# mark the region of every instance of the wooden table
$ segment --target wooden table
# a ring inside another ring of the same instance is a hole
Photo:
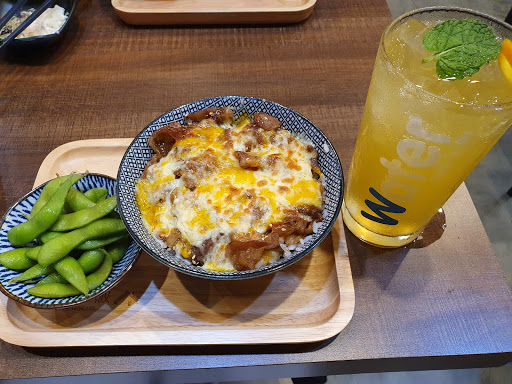
[[[218,95],[238,95],[263,97],[293,108],[317,124],[335,145],[345,170],[349,167],[380,35],[391,19],[384,0],[319,1],[311,17],[301,24],[249,27],[129,27],[120,21],[107,0],[90,0],[79,4],[70,29],[57,49],[49,54],[26,58],[2,54],[0,65],[0,126],[1,132],[0,209],[2,213],[31,187],[40,164],[52,149],[69,141],[92,138],[132,137],[157,116],[189,101]],[[171,370],[176,381],[210,381],[309,376],[344,373],[491,366],[507,363],[512,357],[512,297],[464,184],[445,206],[445,217],[438,217],[420,242],[411,247],[385,251],[366,246],[346,232],[356,295],[355,313],[351,322],[338,336],[324,342],[304,345],[213,347],[134,347],[33,349],[19,347],[0,341],[0,379],[158,370]]]

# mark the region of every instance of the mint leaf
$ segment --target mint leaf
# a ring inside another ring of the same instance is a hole
[[[436,68],[439,78],[446,79],[460,79],[471,76],[477,72],[481,66],[497,58],[501,45],[497,40],[491,28],[487,25],[478,20],[470,19],[468,20],[448,20],[437,25],[426,33],[423,38],[423,44],[426,49],[435,53],[433,56],[428,57],[423,60],[424,63],[432,60],[437,59]]]

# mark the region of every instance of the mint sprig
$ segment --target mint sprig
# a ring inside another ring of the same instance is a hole
[[[501,46],[490,27],[479,20],[471,19],[467,20],[447,20],[437,25],[426,33],[423,38],[423,45],[428,50],[434,52],[434,55],[428,57],[423,60],[423,63],[436,60],[436,71],[440,79],[460,79],[471,76],[479,71],[480,67],[497,58]]]

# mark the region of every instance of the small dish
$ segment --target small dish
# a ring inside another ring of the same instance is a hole
[[[327,236],[339,215],[343,194],[343,172],[337,153],[327,138],[312,122],[293,110],[271,101],[249,97],[227,96],[210,98],[189,103],[164,114],[155,120],[140,132],[127,149],[119,167],[117,193],[119,212],[132,238],[150,255],[165,265],[180,272],[203,278],[225,280],[247,279],[273,273],[287,267],[307,255]],[[235,119],[242,113],[254,114],[258,112],[263,112],[276,118],[282,123],[283,127],[294,134],[305,136],[312,142],[319,155],[318,164],[325,177],[325,203],[323,215],[324,219],[316,232],[304,239],[304,244],[286,256],[273,263],[257,269],[243,271],[229,272],[210,271],[193,265],[187,260],[175,255],[173,251],[163,248],[145,227],[135,197],[135,185],[154,153],[147,141],[154,131],[173,122],[183,123],[185,115],[210,107],[229,107],[233,108]]]
[[[22,38],[16,38],[7,45],[7,48],[12,48],[18,50],[48,48],[58,42],[64,33],[75,10],[77,0],[57,0],[55,4],[58,5],[64,9],[67,16],[66,20],[60,29],[56,32],[51,34]],[[0,10],[2,10],[0,17],[2,17],[15,2],[15,0],[0,0]],[[35,8],[42,2],[34,0],[29,0],[22,10],[27,10],[31,8]]]
[[[37,281],[31,284],[25,283],[9,283],[10,280],[21,273],[9,269],[0,264],[0,291],[8,297],[26,306],[43,309],[59,309],[79,304],[99,296],[117,284],[137,260],[140,254],[140,249],[135,242],[132,242],[125,255],[113,266],[111,274],[103,284],[91,292],[88,296],[80,295],[56,299],[48,299],[33,296],[27,293],[27,289],[34,286]],[[15,248],[7,240],[7,233],[13,227],[26,219],[46,183],[44,183],[25,195],[8,210],[2,219],[0,231],[0,254]],[[109,197],[116,193],[116,179],[104,175],[91,173],[85,176],[75,184],[75,188],[82,192],[94,188],[107,188]]]

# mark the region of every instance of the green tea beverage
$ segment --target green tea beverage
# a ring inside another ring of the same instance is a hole
[[[512,27],[490,17],[473,11],[442,8],[431,8],[411,12],[394,21],[384,33],[380,45],[347,183],[342,211],[345,224],[359,238],[371,244],[386,247],[396,247],[413,241],[430,220],[512,123],[512,43],[505,38],[512,38]],[[510,52],[504,49],[510,45]]]

